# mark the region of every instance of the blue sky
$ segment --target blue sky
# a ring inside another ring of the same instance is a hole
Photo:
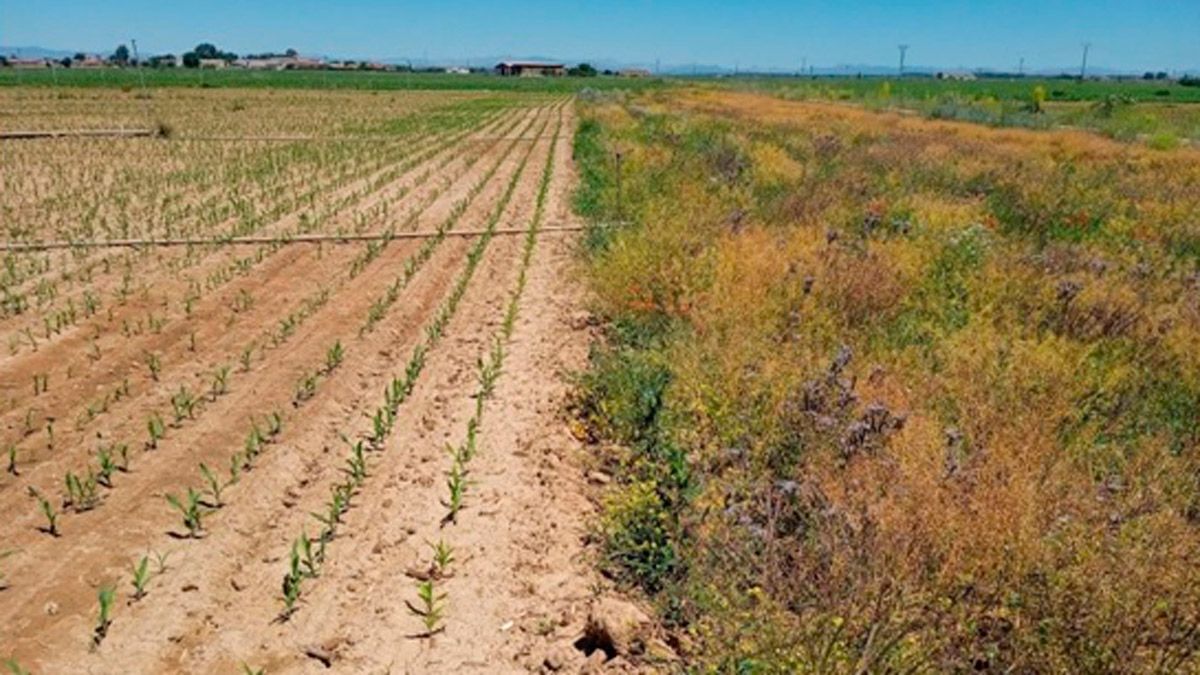
[[[497,55],[540,55],[670,64],[701,63],[752,68],[797,68],[803,59],[818,66],[845,64],[894,64],[899,43],[911,43],[908,64],[948,67],[1011,67],[1023,56],[1028,69],[1077,65],[1083,41],[1091,41],[1093,65],[1126,70],[1200,69],[1200,0],[1008,0],[817,1],[743,0],[738,2],[692,1],[529,2],[524,0],[440,2],[273,0],[0,0],[0,44],[68,49],[107,50],[133,36],[145,52],[181,52],[202,40],[239,53],[294,47],[304,53],[354,57],[425,57],[441,61]]]

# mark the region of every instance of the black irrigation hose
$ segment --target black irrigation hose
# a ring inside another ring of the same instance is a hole
[[[217,245],[258,245],[265,244],[332,243],[339,244],[369,241],[383,241],[399,239],[418,239],[439,236],[458,236],[467,237],[484,235],[485,230],[452,230],[445,232],[432,232],[420,231],[374,234],[304,234],[278,237],[256,236],[221,238],[128,239],[104,240],[25,242],[0,243],[0,252],[28,252],[61,249],[96,248],[126,248]],[[575,232],[584,230],[583,225],[561,225],[542,228],[542,232]],[[526,230],[522,228],[498,228],[491,232],[496,235],[508,235],[525,234]]]

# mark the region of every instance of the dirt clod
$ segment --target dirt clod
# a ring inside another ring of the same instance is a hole
[[[640,608],[630,602],[614,598],[602,598],[593,604],[589,612],[584,636],[576,645],[589,655],[601,650],[609,657],[639,653],[644,651],[646,637],[651,620]]]

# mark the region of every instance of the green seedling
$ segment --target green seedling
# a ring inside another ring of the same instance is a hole
[[[97,453],[97,459],[99,470],[96,475],[96,479],[99,484],[107,488],[112,488],[112,475],[117,469],[117,465],[110,448],[100,448]]]
[[[87,477],[83,479],[71,472],[66,473],[65,481],[68,495],[65,505],[70,507],[74,512],[79,513],[94,509],[99,503],[99,496],[97,488],[98,482],[96,475],[89,469]]]
[[[243,372],[249,372],[253,353],[254,345],[252,344],[244,348],[240,356],[240,364]]]
[[[212,497],[209,507],[218,509],[224,506],[222,498],[222,491],[224,487],[221,482],[220,477],[213,472],[206,464],[200,463],[199,467],[203,477],[207,485],[206,492]]]
[[[367,476],[367,470],[363,443],[360,441],[352,445],[352,452],[351,456],[347,461],[347,467],[342,470],[348,475],[353,486],[357,487],[361,485]]]
[[[419,637],[431,637],[444,629],[442,622],[444,615],[444,602],[447,597],[446,593],[438,593],[432,579],[418,583],[417,588],[418,604],[406,601],[409,611],[421,618],[426,631]]]
[[[60,536],[57,527],[57,520],[58,514],[52,504],[39,492],[31,486],[28,493],[38,501],[40,509],[47,520],[47,524],[38,529],[54,537]]]
[[[240,480],[240,476],[245,459],[242,453],[232,453],[230,460],[229,472],[230,476],[228,485],[234,485]]]
[[[170,555],[170,552],[158,553],[160,552],[154,552],[156,566],[155,571],[156,576],[164,574],[167,570],[167,561]]]
[[[186,386],[181,386],[180,390],[172,396],[171,400],[174,416],[174,422],[175,426],[179,426],[183,419],[193,417],[196,401],[195,396],[187,390]]]
[[[281,433],[283,421],[279,412],[275,411],[267,418],[267,434],[268,438],[275,438]]]
[[[297,406],[315,396],[317,385],[318,373],[312,373],[301,380],[297,385],[293,399],[293,405]]]
[[[311,515],[324,525],[320,538],[323,543],[332,540],[337,527],[341,521],[341,517],[349,507],[350,497],[352,488],[347,485],[337,485],[331,491],[331,496],[325,513],[311,513]]]
[[[97,621],[93,632],[92,641],[93,648],[98,647],[106,636],[111,623],[111,610],[113,603],[115,593],[115,589],[110,586],[99,588],[98,595],[99,609]]]
[[[439,540],[436,544],[432,543],[428,543],[432,552],[432,572],[434,578],[443,578],[448,576],[449,567],[455,560],[452,548],[443,540]]]
[[[147,429],[149,438],[146,444],[147,449],[154,449],[158,447],[158,443],[165,435],[165,425],[161,417],[157,413],[153,413],[147,421]]]
[[[6,472],[13,476],[19,476],[16,458],[17,452],[17,446],[14,444],[10,444],[7,449],[6,453],[7,459],[7,463]]]
[[[229,366],[222,366],[214,372],[211,388],[211,397],[213,401],[228,392],[228,378],[230,370]]]
[[[146,594],[146,587],[151,577],[149,566],[149,556],[142,556],[138,563],[131,567],[132,576],[131,583],[134,589],[132,597],[133,601],[137,601],[143,598]]]
[[[462,507],[467,485],[465,474],[460,462],[456,460],[453,462],[447,478],[448,498],[443,504],[448,508],[448,512],[442,523],[456,522],[457,516]]]
[[[326,374],[331,373],[341,364],[344,359],[344,350],[340,341],[338,341],[327,351],[326,358]]]
[[[243,675],[265,675],[265,669],[254,669],[250,666],[244,662],[242,664],[242,669]]]
[[[479,417],[472,417],[467,424],[467,435],[461,451],[464,461],[469,461],[475,456],[476,450],[479,421]]]
[[[203,514],[201,500],[202,495],[194,489],[189,487],[184,501],[172,494],[166,494],[165,498],[181,515],[189,537],[194,538],[202,537],[202,518]]]
[[[158,355],[151,352],[147,352],[144,357],[145,362],[152,378],[155,382],[159,381],[159,375],[161,371],[162,365],[160,357]]]
[[[293,545],[290,555],[288,573],[284,576],[282,584],[282,591],[284,603],[284,609],[279,618],[281,621],[285,621],[296,611],[296,603],[300,597],[302,580],[304,576],[301,570],[301,559],[297,546]]]
[[[318,546],[314,552],[313,542],[308,538],[306,533],[302,532],[301,536],[296,543],[300,560],[305,576],[312,578],[316,578],[319,574],[319,567],[324,557],[325,543],[323,539],[318,539]]]
[[[10,675],[31,675],[30,671],[24,668],[13,658],[9,658],[4,661],[5,666]]]

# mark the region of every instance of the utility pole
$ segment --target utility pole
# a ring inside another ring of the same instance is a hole
[[[135,39],[131,38],[130,42],[132,46],[135,64],[139,77],[142,97],[145,102],[144,106],[146,111],[147,123],[152,125],[151,118],[152,120],[150,98],[146,88],[144,73],[142,68],[142,64]]]
[[[902,76],[904,75],[905,60],[906,53],[909,48],[909,44],[898,44],[899,56],[899,75]]]
[[[1083,47],[1083,51],[1080,75],[1080,81],[1084,80],[1086,77],[1087,60],[1091,44],[1090,42],[1084,42],[1082,46]]]
[[[803,75],[807,70],[807,57],[805,56],[806,57],[802,57],[802,66],[800,71],[800,75]]]
[[[1021,57],[1019,61],[1018,70],[1018,76],[1023,77],[1024,71],[1024,57]]]

